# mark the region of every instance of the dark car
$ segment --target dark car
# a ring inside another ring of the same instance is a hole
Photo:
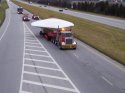
[[[20,7],[18,8],[17,9],[17,13],[19,14],[23,14],[23,9],[24,8]]]
[[[39,16],[34,14],[32,17],[33,20],[39,20]]]
[[[63,9],[59,9],[59,12],[63,12]]]
[[[24,15],[22,18],[23,21],[30,21],[30,17],[28,15]]]

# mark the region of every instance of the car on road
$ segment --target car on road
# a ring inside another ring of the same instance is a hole
[[[68,8],[65,8],[65,10],[68,10]]]
[[[20,7],[18,8],[17,9],[17,13],[19,14],[23,14],[23,9],[24,8]]]
[[[32,4],[31,0],[29,3],[30,4]]]
[[[59,12],[63,12],[63,9],[59,9]]]
[[[30,18],[28,14],[25,14],[22,18],[23,21],[30,21]]]
[[[39,16],[34,14],[33,13],[32,19],[35,20],[39,20]]]

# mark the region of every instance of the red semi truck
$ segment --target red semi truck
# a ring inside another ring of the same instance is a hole
[[[41,27],[42,31],[41,29],[40,34],[41,35],[46,39],[52,42],[56,45],[61,49],[76,49],[77,44],[76,43],[74,39],[73,34],[71,28],[71,26],[74,26],[74,24],[68,21],[66,21],[61,19],[53,18],[49,18],[51,19],[47,19],[35,22],[30,25],[34,26]]]

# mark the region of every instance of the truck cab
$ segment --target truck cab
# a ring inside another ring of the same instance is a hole
[[[73,36],[72,32],[69,30],[67,31],[60,31],[58,36],[57,34],[57,38],[56,38],[58,42],[58,45],[60,49],[76,49],[76,43]]]

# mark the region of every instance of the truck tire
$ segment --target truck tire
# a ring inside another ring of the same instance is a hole
[[[48,37],[48,41],[51,41],[51,37],[49,35]]]
[[[42,31],[40,31],[39,34],[42,35],[43,35]]]
[[[57,45],[60,50],[62,50],[61,44],[58,43]]]

